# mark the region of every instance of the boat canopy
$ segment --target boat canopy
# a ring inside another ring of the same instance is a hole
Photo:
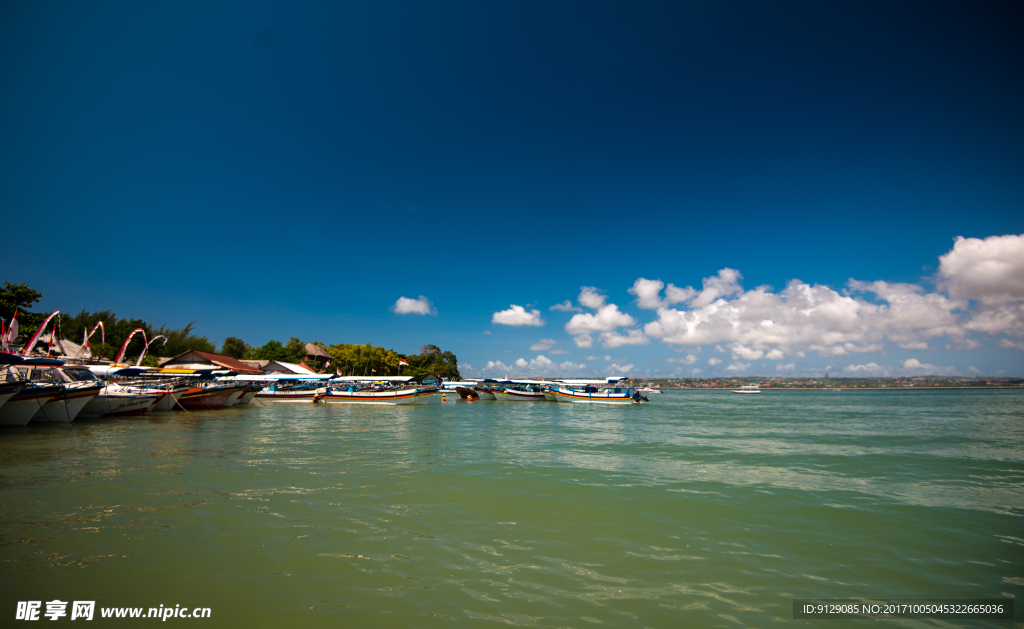
[[[24,360],[23,358],[17,355],[4,352],[0,352],[0,364],[10,365],[13,364],[21,364]]]
[[[541,385],[550,385],[554,383],[554,381],[540,380],[532,380],[510,379],[505,380],[497,380],[497,382],[502,383],[526,384]]]
[[[629,378],[625,377],[608,377],[602,380],[578,379],[565,379],[555,380],[554,382],[570,385],[595,385],[612,384]]]
[[[217,379],[224,380],[263,382],[286,381],[303,381],[326,380],[333,378],[334,374],[318,374],[310,372],[306,372],[303,374],[293,374],[279,373],[255,375],[242,374],[244,375],[225,376]]]
[[[66,363],[61,360],[46,358],[35,358],[29,357],[22,360],[19,364],[25,366],[62,366]]]
[[[372,375],[370,376],[339,376],[332,378],[332,382],[400,382],[402,383],[414,380],[414,376],[378,376]]]
[[[230,370],[198,369],[181,369],[169,368],[163,369],[155,367],[129,367],[113,365],[90,365],[86,367],[95,375],[108,376],[133,377],[137,376],[152,377],[203,377],[208,378],[212,376],[233,374]]]

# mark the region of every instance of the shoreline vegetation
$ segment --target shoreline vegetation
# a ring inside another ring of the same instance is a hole
[[[421,347],[418,354],[405,354],[380,346],[345,343],[327,344],[321,341],[310,341],[330,355],[330,366],[327,358],[306,355],[305,341],[293,336],[285,344],[273,339],[258,347],[251,346],[241,339],[233,336],[225,337],[220,349],[205,335],[195,334],[193,321],[180,328],[159,325],[133,318],[120,318],[111,310],[90,312],[83,309],[76,315],[62,313],[55,317],[46,330],[54,330],[58,338],[66,339],[74,343],[82,343],[86,332],[95,330],[98,323],[102,322],[102,334],[95,334],[89,341],[92,358],[112,360],[133,331],[142,328],[147,339],[166,338],[161,342],[151,342],[142,361],[143,366],[158,367],[162,358],[171,358],[192,350],[221,354],[242,360],[261,360],[305,363],[315,371],[330,369],[346,375],[407,375],[417,377],[429,374],[456,380],[462,380],[456,355],[429,343]],[[0,291],[0,314],[6,326],[17,312],[19,339],[25,343],[49,314],[30,312],[29,308],[40,300],[43,294],[24,284],[13,285],[5,281]],[[127,347],[124,362],[134,363],[145,347],[143,336],[137,335]]]

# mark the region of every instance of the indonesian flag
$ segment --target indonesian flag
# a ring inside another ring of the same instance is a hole
[[[403,366],[408,366],[408,362],[404,359],[403,358],[399,358],[399,366],[405,365]]]
[[[323,369],[325,370],[330,367],[332,361],[328,360]]]
[[[13,343],[18,336],[18,332],[17,311],[16,311],[10,322],[6,338],[7,343]]]
[[[376,370],[375,369],[371,369],[371,373],[376,373]]]

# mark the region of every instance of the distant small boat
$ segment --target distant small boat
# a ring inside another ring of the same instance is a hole
[[[659,388],[655,388],[648,386],[637,390],[642,393],[651,393],[660,394],[663,392]]]
[[[759,387],[759,383],[755,383],[751,384],[743,385],[737,390],[732,390],[732,393],[741,394],[760,394],[761,392]]]

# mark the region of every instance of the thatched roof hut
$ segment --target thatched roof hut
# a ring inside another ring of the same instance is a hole
[[[333,358],[325,349],[312,343],[306,343],[305,346],[306,358],[324,359],[329,359]]]

